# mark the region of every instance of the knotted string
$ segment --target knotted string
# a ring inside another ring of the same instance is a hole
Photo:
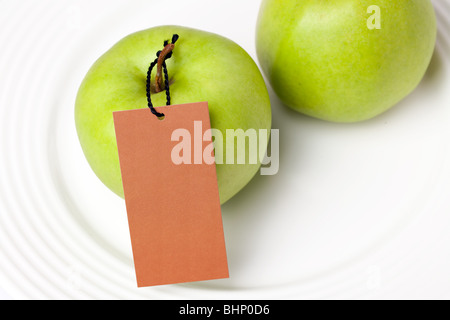
[[[162,61],[162,67],[164,74],[164,80],[166,96],[166,104],[168,107],[171,103],[170,91],[168,71],[167,69],[166,60],[172,58],[173,49],[174,45],[179,38],[179,36],[175,34],[172,38],[172,42],[170,45],[167,39],[164,43],[164,49],[156,54],[157,58],[152,62],[148,70],[147,77],[147,82],[146,86],[148,106],[154,115],[159,118],[163,118],[165,114],[157,112],[152,103],[151,98],[151,75],[153,70],[155,66],[157,66],[160,61],[160,57],[164,50],[165,50],[166,51],[170,50],[170,52],[166,54]],[[158,82],[155,86],[159,88]]]

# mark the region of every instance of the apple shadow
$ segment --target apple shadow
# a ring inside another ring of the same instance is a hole
[[[422,87],[427,88],[434,88],[438,84],[439,84],[444,77],[445,73],[445,59],[442,57],[448,56],[450,51],[450,21],[447,20],[450,15],[450,3],[445,1],[434,2],[437,21],[437,37],[435,49],[431,61],[424,77],[416,90]]]
[[[439,42],[436,46],[431,61],[427,70],[417,89],[419,89],[422,87],[428,87],[432,88],[441,82],[444,77],[445,71],[444,65],[444,61],[442,57],[443,53],[441,51],[439,47]]]
[[[445,1],[441,1],[435,4],[436,9],[437,25],[438,30],[437,37],[437,47],[436,49],[440,54],[448,56],[450,49],[450,21],[448,20],[450,15],[450,3]]]
[[[450,2],[446,1],[435,1],[434,3],[437,22],[437,38],[435,50],[431,61],[427,71],[419,86],[420,87],[424,86],[428,87],[428,86],[432,87],[442,79],[445,73],[444,56],[448,56],[450,51],[450,21],[447,19],[450,15]]]

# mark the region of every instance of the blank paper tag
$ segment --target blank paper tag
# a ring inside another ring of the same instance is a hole
[[[210,127],[208,104],[203,102],[157,108],[166,115],[164,120],[160,120],[147,109],[114,112],[114,121],[133,252],[137,282],[139,287],[209,280],[229,277],[218,187],[215,164],[193,164],[176,164],[172,157],[173,150],[179,150],[180,141],[191,147],[190,153],[194,159],[194,149],[201,147],[203,151],[211,142],[211,136],[205,133]],[[183,133],[185,138],[190,134],[191,141],[183,141],[178,133]],[[173,142],[173,135],[179,137]],[[198,131],[201,123],[202,133]]]

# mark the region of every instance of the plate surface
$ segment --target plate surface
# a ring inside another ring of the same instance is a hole
[[[450,197],[450,72],[450,1],[434,0],[439,23],[438,43],[429,70],[417,90],[389,112],[367,122],[350,125],[331,124],[300,115],[283,106],[269,87],[273,106],[274,129],[280,129],[280,172],[274,176],[256,176],[246,188],[222,208],[231,279],[142,289],[136,288],[127,220],[124,202],[103,186],[90,169],[81,151],[74,126],[73,109],[78,86],[92,63],[121,38],[132,32],[163,24],[178,24],[215,32],[236,41],[256,60],[254,34],[260,0],[127,1],[75,0],[23,0],[19,1],[0,1],[0,195],[0,287],[14,298],[53,299],[223,299],[330,298],[335,299],[450,298]]]

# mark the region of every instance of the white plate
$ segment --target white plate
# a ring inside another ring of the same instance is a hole
[[[162,24],[180,24],[219,33],[236,41],[255,58],[254,31],[260,0],[215,0],[175,1],[24,0],[0,1],[0,286],[15,298],[69,299],[141,299],[200,299],[357,298],[450,298],[450,158],[450,75],[450,1],[435,0],[439,23],[438,45],[426,77],[416,91],[392,110],[368,122],[350,125],[333,124],[307,118],[284,107],[272,92],[274,128],[280,129],[281,156],[280,171],[277,176],[258,176],[238,195],[223,207],[223,213],[231,278],[226,280],[138,289],[136,285],[124,202],[100,183],[87,164],[77,140],[73,116],[74,101],[80,82],[93,62],[115,42],[131,32]]]

